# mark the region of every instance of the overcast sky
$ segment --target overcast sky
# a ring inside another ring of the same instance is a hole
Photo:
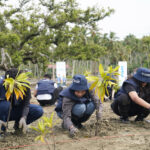
[[[115,13],[111,15],[112,16],[106,18],[102,21],[100,21],[99,26],[102,30],[103,33],[115,32],[117,37],[118,37],[121,39],[123,39],[126,35],[133,34],[138,38],[140,38],[144,36],[145,35],[150,35],[150,0],[77,0],[81,5],[82,8],[87,8],[85,7],[95,5],[97,6],[107,8],[108,6],[115,9]]]
[[[150,0],[76,0],[80,5],[81,8],[85,8],[89,6],[103,7],[106,8],[108,7],[113,8],[115,9],[115,13],[99,22],[99,28],[100,28],[102,33],[106,33],[115,32],[117,37],[120,39],[122,39],[126,36],[130,34],[134,34],[137,38],[141,38],[146,35],[150,36]],[[19,0],[12,0],[10,2],[16,2]],[[38,0],[31,0],[35,2]],[[58,1],[60,0],[55,0]]]

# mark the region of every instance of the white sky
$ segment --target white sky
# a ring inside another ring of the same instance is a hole
[[[136,36],[137,38],[141,38],[146,35],[150,36],[150,0],[75,0],[80,4],[79,6],[84,9],[85,8],[89,6],[103,7],[105,8],[109,7],[115,9],[115,13],[99,22],[99,28],[100,28],[102,33],[106,33],[115,32],[117,37],[120,39],[122,39],[126,36],[130,34],[132,34]],[[19,0],[12,0],[8,2],[15,3]],[[36,5],[36,0],[31,0],[34,1]],[[55,0],[58,1],[60,0]]]
[[[145,35],[150,35],[150,0],[76,0],[81,4],[81,8],[85,8],[89,6],[93,6],[94,5],[101,8],[102,7],[106,8],[108,7],[113,8],[115,9],[115,13],[101,21],[100,20],[99,26],[101,29],[103,34],[104,33],[115,32],[117,37],[120,39],[123,39],[126,35],[133,34],[138,38],[140,38],[144,36]]]

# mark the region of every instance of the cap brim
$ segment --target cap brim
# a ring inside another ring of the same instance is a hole
[[[133,76],[133,77],[142,82],[149,83],[150,83],[150,77],[144,77],[140,75],[136,74],[134,75]]]
[[[85,86],[81,85],[76,85],[72,83],[69,88],[72,90],[78,91],[87,90],[88,90],[90,86],[89,85],[88,83],[86,86],[84,85]]]

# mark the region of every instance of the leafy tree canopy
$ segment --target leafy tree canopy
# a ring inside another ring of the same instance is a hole
[[[90,59],[94,60],[98,59],[101,55],[105,53],[105,48],[99,42],[98,37],[99,39],[98,33],[97,22],[112,14],[114,10],[109,8],[106,10],[102,8],[100,9],[93,7],[83,10],[79,7],[77,2],[74,0],[66,0],[57,2],[54,0],[39,0],[35,6],[30,0],[18,0],[18,4],[16,7],[8,5],[7,1],[3,0],[0,0],[1,11],[0,12],[0,45],[1,55],[0,62],[1,60],[0,69],[6,69],[11,66],[16,67],[23,63],[27,63],[29,60],[33,63],[45,63],[51,59],[59,60],[60,59],[82,59],[86,60]],[[4,60],[2,57],[7,55],[12,57],[9,58],[12,63],[8,63],[7,59]]]

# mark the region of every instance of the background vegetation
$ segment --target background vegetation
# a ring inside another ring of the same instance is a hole
[[[10,67],[17,67],[23,65],[36,64],[39,68],[41,70],[45,71],[50,61],[52,65],[57,61],[68,61],[73,60],[88,61],[101,62],[105,65],[110,65],[114,66],[117,65],[118,61],[127,61],[128,63],[129,72],[134,68],[141,66],[148,67],[149,69],[150,61],[149,63],[150,53],[150,36],[145,36],[140,39],[137,38],[133,35],[129,35],[124,38],[124,40],[119,41],[113,32],[106,34],[101,34],[99,29],[97,23],[114,13],[114,10],[110,8],[106,9],[102,8],[98,8],[92,7],[85,10],[81,9],[78,4],[75,0],[60,0],[59,2],[55,0],[18,0],[17,5],[10,5],[7,0],[0,0],[0,70],[5,70]],[[73,66],[73,63],[69,66]]]

